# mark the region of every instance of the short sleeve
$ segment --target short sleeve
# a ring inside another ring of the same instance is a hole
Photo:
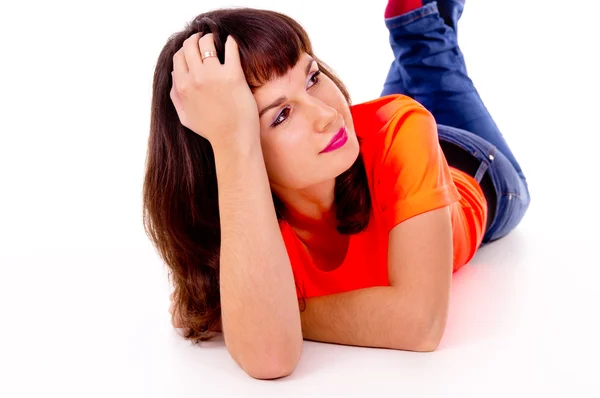
[[[378,194],[382,211],[388,231],[398,224],[414,216],[449,205],[459,200],[460,196],[453,181],[449,167],[439,144],[436,122],[432,115],[424,108],[419,106],[406,111],[396,113],[386,126],[381,164],[378,171],[379,190]]]

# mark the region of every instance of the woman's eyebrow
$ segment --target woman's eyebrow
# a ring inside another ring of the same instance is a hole
[[[272,103],[263,109],[259,112],[259,118],[263,116],[267,111],[271,109],[279,106],[284,103],[287,99],[286,95],[278,98]],[[310,72],[312,65],[315,60],[312,58],[310,58],[309,61],[306,66],[305,70],[305,74],[308,75]]]

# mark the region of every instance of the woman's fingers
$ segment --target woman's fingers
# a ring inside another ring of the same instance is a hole
[[[181,124],[187,127],[187,123],[188,123],[180,96],[179,95],[176,80],[175,82],[174,72],[172,72],[172,87],[170,93],[170,97],[180,121]]]
[[[233,68],[241,70],[241,63],[240,59],[239,50],[237,43],[231,35],[229,35],[226,40],[225,46],[225,65],[230,68]]]
[[[196,33],[187,38],[184,42],[182,47],[185,55],[185,59],[188,67],[188,71],[191,73],[197,72],[202,66],[202,61],[200,57],[200,51],[198,45],[199,40],[201,40],[202,34],[200,33]]]
[[[200,38],[197,48],[201,56],[204,57],[204,52],[213,52],[216,56],[216,49],[214,41],[214,36],[212,33],[208,33]],[[219,58],[215,56],[206,57],[202,62],[204,66],[215,65],[220,65]]]
[[[215,145],[232,142],[232,136],[243,131],[253,140],[258,137],[259,127],[256,102],[245,78],[240,62],[239,50],[236,42],[230,36],[226,41],[224,50],[229,65],[222,65],[216,55],[216,47],[213,34],[209,33],[199,38],[199,34],[192,35],[184,43],[184,47],[174,54],[173,88],[170,95],[182,125],[205,138]],[[201,59],[202,54],[213,51],[215,54]]]
[[[186,77],[188,73],[188,67],[183,50],[183,48],[180,48],[173,57],[173,68],[174,78],[179,82],[183,82]]]

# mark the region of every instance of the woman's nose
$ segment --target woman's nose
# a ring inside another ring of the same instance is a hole
[[[321,101],[315,100],[313,108],[313,114],[314,120],[315,130],[319,132],[327,132],[331,124],[335,122],[338,118],[338,114],[336,109]]]

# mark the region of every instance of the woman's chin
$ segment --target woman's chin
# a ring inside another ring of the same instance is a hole
[[[358,141],[354,135],[353,137],[349,139],[345,146],[339,150],[340,157],[340,162],[335,162],[341,166],[335,170],[336,172],[335,176],[338,176],[350,169],[357,159],[360,153],[360,147]]]

